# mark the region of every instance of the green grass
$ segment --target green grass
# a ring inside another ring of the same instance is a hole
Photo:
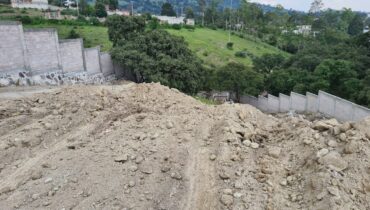
[[[25,25],[22,27],[29,28],[56,28],[58,32],[59,38],[60,39],[66,39],[68,36],[71,30],[74,29],[79,35],[80,33],[81,38],[84,38],[84,46],[85,48],[94,47],[100,45],[102,51],[108,51],[112,48],[112,44],[109,40],[108,34],[107,31],[107,27],[97,26],[73,26],[53,24],[42,24],[40,25]]]
[[[212,100],[202,97],[198,96],[194,96],[194,98],[204,104],[209,105],[218,105],[221,104],[216,101]]]
[[[43,14],[41,10],[35,9],[27,9],[13,8],[9,5],[0,4],[0,20],[3,16],[3,18],[6,18],[6,16],[12,16],[23,15],[27,15],[31,17],[36,16],[43,16]]]
[[[251,54],[255,56],[260,56],[267,53],[272,53],[281,54],[284,56],[289,56],[289,54],[282,51],[277,48],[262,42],[253,40],[252,38],[248,39],[241,38],[235,35],[231,35],[231,40],[234,44],[232,50],[227,49],[226,45],[228,41],[228,32],[221,30],[215,30],[204,28],[197,28],[193,31],[185,29],[177,30],[171,29],[167,29],[167,31],[174,35],[181,36],[186,40],[189,44],[190,49],[194,51],[204,62],[206,66],[213,67],[218,67],[224,65],[229,62],[234,61],[242,63],[245,65],[250,66],[252,65],[252,60],[251,56],[244,58],[234,56],[236,52],[241,51],[246,51]]]

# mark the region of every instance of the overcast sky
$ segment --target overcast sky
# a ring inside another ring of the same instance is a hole
[[[365,11],[370,12],[370,0],[323,0],[326,9],[327,8],[337,9],[341,9],[344,7],[351,8],[352,10],[359,11]],[[308,11],[310,7],[311,2],[313,2],[313,0],[251,0],[252,2],[256,2],[273,5],[280,4],[284,6],[284,8],[288,9],[292,8],[293,9],[304,11]]]

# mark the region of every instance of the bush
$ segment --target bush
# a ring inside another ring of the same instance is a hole
[[[172,29],[179,30],[183,27],[179,24],[173,24],[172,27]]]
[[[228,47],[226,48],[232,50],[233,48],[233,44],[235,43],[232,42],[228,42],[226,46]]]
[[[210,25],[209,28],[213,30],[217,30],[217,26],[213,25]]]
[[[195,27],[191,25],[184,25],[183,27],[186,29],[193,31],[195,30]]]
[[[71,9],[65,9],[61,11],[61,15],[65,15],[78,16],[77,10]]]
[[[237,57],[246,58],[248,54],[246,51],[239,51],[235,53],[236,58]]]
[[[207,57],[209,55],[207,51],[204,51],[203,54],[203,56]]]
[[[22,23],[23,24],[31,24],[33,22],[31,18],[28,16],[22,16],[21,15],[20,20]]]
[[[80,34],[78,34],[73,28],[69,33],[69,34],[67,38],[72,39],[80,38],[81,37]]]

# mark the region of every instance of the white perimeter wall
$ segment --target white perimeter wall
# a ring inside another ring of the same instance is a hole
[[[84,66],[84,61],[83,46],[82,39],[73,39],[69,40],[61,40],[59,46],[60,51],[60,55],[62,63],[63,72],[67,73],[71,72],[75,72],[84,71],[85,67]]]
[[[96,47],[97,48],[88,48],[84,50],[86,67],[87,72],[91,75],[93,74],[102,73],[101,71],[100,62],[100,48]]]

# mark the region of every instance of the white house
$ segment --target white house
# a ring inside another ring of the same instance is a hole
[[[11,0],[11,6],[14,8],[27,8],[44,9],[49,9],[48,0]]]
[[[312,26],[310,25],[298,25],[296,28],[297,29],[292,31],[294,32],[292,33],[299,34],[306,36],[310,35],[312,30]]]
[[[363,33],[368,33],[370,30],[369,26],[366,26],[363,31]]]
[[[178,17],[164,16],[160,16],[154,15],[152,16],[160,20],[161,25],[162,24],[166,23],[171,25],[176,24],[182,24],[191,25],[195,25],[195,23],[194,19],[186,19],[186,18],[182,16]]]

